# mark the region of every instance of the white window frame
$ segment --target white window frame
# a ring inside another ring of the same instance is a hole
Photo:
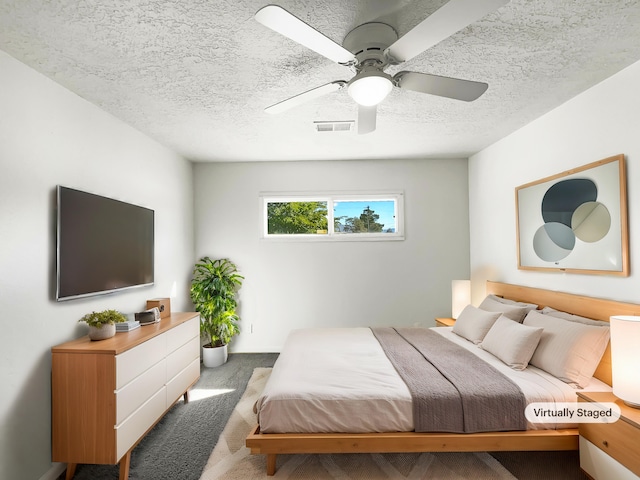
[[[404,240],[404,193],[397,191],[377,191],[373,192],[333,192],[295,193],[263,192],[259,193],[260,209],[260,239],[267,241],[394,241]],[[373,233],[349,233],[335,232],[333,203],[341,201],[394,201],[395,209],[394,213],[396,221],[396,231],[392,233],[377,232]],[[268,215],[267,204],[275,202],[327,202],[327,222],[328,230],[327,234],[268,234]]]

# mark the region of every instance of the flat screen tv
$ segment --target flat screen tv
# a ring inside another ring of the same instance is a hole
[[[57,187],[57,277],[56,300],[61,301],[109,293],[131,288],[152,285],[154,281],[154,210],[62,186]]]

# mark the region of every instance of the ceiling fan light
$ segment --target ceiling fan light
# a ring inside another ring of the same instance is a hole
[[[355,102],[363,106],[373,106],[377,105],[383,101],[393,88],[393,83],[390,76],[379,70],[363,71],[350,81],[348,87],[348,93]]]

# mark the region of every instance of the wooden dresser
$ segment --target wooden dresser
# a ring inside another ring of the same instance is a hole
[[[77,464],[120,464],[120,480],[128,479],[131,451],[144,436],[183,394],[186,400],[188,389],[198,380],[200,373],[199,317],[197,313],[174,313],[155,324],[142,326],[134,331],[118,333],[108,340],[92,341],[85,337],[52,347],[52,461],[68,463],[66,480],[72,479]]]

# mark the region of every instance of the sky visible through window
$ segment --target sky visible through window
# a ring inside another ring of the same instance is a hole
[[[384,224],[383,230],[387,230],[389,228],[395,228],[394,209],[394,201],[390,200],[383,200],[381,201],[344,201],[334,202],[334,217],[336,218],[344,216],[351,217],[355,217],[359,218],[363,211],[368,207],[381,217],[376,222]]]

